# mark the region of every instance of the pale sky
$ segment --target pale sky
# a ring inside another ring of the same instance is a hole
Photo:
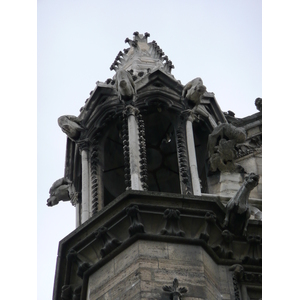
[[[2,213],[16,224],[11,232],[9,221],[1,222],[3,240],[8,237],[16,242],[1,258],[10,266],[17,260],[20,274],[5,275],[13,285],[5,287],[9,295],[27,297],[26,289],[36,285],[30,282],[37,277],[37,300],[51,300],[59,241],[75,229],[75,208],[68,202],[49,208],[46,204],[52,182],[64,176],[66,137],[57,124],[58,117],[65,115],[77,115],[98,80],[103,82],[115,74],[109,68],[118,52],[129,46],[123,42],[127,37],[132,39],[134,31],[151,33],[148,41],[155,40],[175,66],[171,73],[184,84],[196,77],[201,77],[209,92],[214,92],[222,111],[232,110],[239,119],[257,112],[254,103],[255,99],[262,96],[262,17],[261,0],[220,0],[150,1],[38,0],[36,6],[29,1],[11,1],[9,7],[1,4],[0,11],[1,32],[2,36],[1,59],[2,89],[6,93],[1,97],[6,106],[2,112],[8,117],[2,127],[3,134],[1,154],[2,159],[9,169],[2,180],[8,194],[3,201]],[[285,9],[272,1],[271,9],[277,13],[265,27],[271,33],[264,36],[272,45],[265,56],[268,63],[268,80],[264,81],[264,88],[273,92],[267,100],[271,102],[270,111],[277,115],[284,114],[285,103],[298,96],[296,90],[290,98],[286,94],[297,87],[297,76],[283,80],[290,73],[279,71],[289,63],[298,76],[299,57],[298,33],[294,21],[298,20],[297,10],[285,1]],[[26,235],[36,228],[30,224],[37,218],[37,244]],[[35,267],[34,245],[37,245],[37,274],[29,275]],[[15,175],[21,158],[24,162],[21,172],[21,180]],[[281,24],[283,19],[294,31],[286,31]],[[276,136],[269,134],[275,138],[284,129],[276,123]],[[13,146],[3,145],[11,139]],[[281,95],[278,102],[273,96]],[[295,110],[293,119],[298,120]],[[14,259],[5,258],[12,254]],[[11,162],[17,166],[12,169]],[[33,142],[29,139],[32,132]],[[35,187],[37,191],[35,205]],[[37,69],[32,68],[37,63]],[[23,155],[20,159],[20,150]]]

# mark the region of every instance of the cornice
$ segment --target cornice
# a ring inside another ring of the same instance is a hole
[[[58,272],[55,281],[55,293],[58,300],[63,285],[72,284],[72,280],[66,272],[70,269],[70,263],[67,259],[67,255],[70,250],[75,251],[87,259],[92,266],[82,272],[83,296],[89,275],[97,270],[136,241],[140,239],[153,241],[191,245],[197,245],[205,250],[217,264],[229,266],[235,264],[242,264],[246,269],[261,270],[261,257],[256,256],[260,251],[261,243],[253,244],[254,240],[261,240],[261,221],[250,220],[248,228],[248,237],[234,236],[229,240],[225,237],[222,225],[225,214],[225,209],[221,201],[227,198],[204,194],[200,196],[191,196],[157,192],[135,191],[127,191],[121,195],[62,240],[59,246],[59,258],[57,268]],[[90,246],[93,253],[97,250],[102,258],[95,260],[95,256],[89,258],[89,250]],[[98,240],[96,234],[101,227],[105,238],[102,242]],[[78,285],[82,279],[78,278],[74,284]],[[255,257],[250,256],[252,252],[257,253]],[[135,208],[133,216],[130,208]],[[128,217],[131,220],[128,227]],[[213,222],[210,221],[213,215]]]

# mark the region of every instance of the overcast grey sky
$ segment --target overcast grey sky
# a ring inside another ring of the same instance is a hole
[[[57,118],[64,114],[77,115],[97,80],[104,81],[115,73],[108,69],[118,52],[128,46],[124,42],[126,37],[132,38],[133,31],[150,32],[149,41],[155,40],[174,64],[173,75],[184,84],[196,77],[201,77],[209,92],[214,92],[222,111],[234,110],[236,117],[243,117],[257,112],[254,103],[255,98],[262,97],[262,12],[260,0],[221,0],[149,1],[37,0],[37,25],[35,1],[13,1],[0,7],[0,24],[2,41],[1,56],[2,100],[5,106],[3,110],[2,137],[1,157],[7,170],[2,183],[5,191],[2,212],[7,217],[1,220],[2,240],[13,239],[13,247],[2,250],[7,271],[17,261],[20,272],[18,277],[13,273],[5,276],[11,283],[5,287],[10,295],[28,296],[26,291],[34,286],[32,282],[37,277],[37,300],[51,300],[59,241],[75,229],[75,211],[70,203],[63,203],[51,208],[46,206],[49,189],[53,182],[64,175],[66,137],[57,124]],[[264,29],[269,33],[263,36],[271,45],[264,56],[268,64],[268,76],[264,76],[264,90],[268,89],[268,101],[275,104],[268,110],[277,117],[285,114],[286,103],[297,96],[299,65],[298,24],[293,23],[299,19],[296,7],[290,6],[290,1],[271,1],[271,5],[266,8],[271,16],[271,22],[266,22]],[[270,125],[264,123],[272,140],[276,141],[287,134],[280,122],[274,125],[277,130],[270,130]],[[35,231],[34,222],[37,215],[37,275],[35,274],[35,234],[32,241],[28,232]],[[289,128],[292,120],[298,121],[297,109],[292,108],[289,114],[294,113],[288,120]],[[22,160],[21,180],[15,176]],[[285,79],[289,74],[288,65],[296,74]],[[290,286],[297,286],[289,276]],[[267,103],[264,98],[264,117]],[[16,224],[11,231],[10,221]],[[269,235],[276,237],[271,229]],[[34,135],[37,129],[37,140]],[[34,67],[37,63],[37,73]],[[297,180],[293,186],[297,187]]]
[[[209,92],[214,92],[222,111],[233,110],[237,117],[244,117],[257,112],[254,102],[257,97],[262,97],[262,16],[261,1],[256,0],[176,1],[63,1],[51,1],[38,1],[37,20],[37,90],[38,176],[37,180],[38,188],[37,200],[38,220],[38,300],[51,299],[59,240],[75,229],[75,210],[68,201],[51,208],[46,206],[49,188],[56,179],[63,178],[66,141],[66,137],[57,124],[57,118],[64,114],[77,115],[98,80],[102,82],[114,75],[114,71],[110,71],[110,66],[118,52],[128,46],[123,42],[128,37],[132,39],[134,31],[151,33],[148,41],[155,40],[176,67],[171,72],[183,85],[196,77],[201,77]]]

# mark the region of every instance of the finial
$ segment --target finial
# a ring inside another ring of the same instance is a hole
[[[134,39],[134,41],[129,39],[130,38],[126,38],[125,41],[126,44],[127,42],[130,46],[135,47],[137,47],[137,43]]]

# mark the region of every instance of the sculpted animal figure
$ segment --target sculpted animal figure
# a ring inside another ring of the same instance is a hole
[[[218,125],[208,137],[208,152],[209,156],[210,170],[214,172],[218,169],[221,171],[237,171],[241,168],[232,161],[236,158],[236,152],[235,147],[237,143],[243,143],[246,139],[246,131],[242,128],[236,127],[230,124],[226,123]]]
[[[186,84],[182,92],[182,97],[185,98],[186,98],[191,101],[196,105],[198,105],[199,104],[204,93],[206,92],[206,88],[203,84],[203,82],[201,78],[198,77],[194,79]]]
[[[47,199],[47,205],[51,207],[52,206],[57,205],[59,201],[67,201],[71,200],[70,195],[72,187],[71,188],[72,182],[68,179],[63,177],[63,178],[56,180],[51,187],[49,191],[50,196],[51,197]]]
[[[75,116],[69,115],[65,115],[58,118],[58,123],[61,128],[63,132],[67,134],[67,136],[73,140],[76,140],[79,136],[81,131],[85,130],[84,129],[80,124],[79,119]]]
[[[136,91],[134,82],[130,73],[125,70],[121,70],[118,70],[116,74],[116,88],[119,94],[120,100],[129,100],[133,98],[136,94]]]
[[[251,172],[245,179],[242,185],[234,197],[229,200],[226,206],[226,214],[223,225],[224,227],[228,227],[229,231],[236,235],[246,235],[248,223],[251,215],[251,208],[248,203],[249,196],[251,191],[258,185],[259,180],[259,176]]]

